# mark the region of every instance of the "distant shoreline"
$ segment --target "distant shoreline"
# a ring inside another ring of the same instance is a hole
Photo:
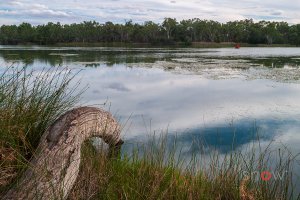
[[[191,48],[233,48],[236,43],[226,42],[219,42],[221,43],[213,42],[195,42],[189,43],[179,42],[175,42],[171,44],[163,44],[141,43],[136,43],[114,42],[90,42],[92,43],[86,42],[72,42],[70,43],[59,43],[48,45],[39,44],[33,43],[28,43],[12,45],[5,45],[1,44],[1,46],[45,46],[66,47],[116,47],[137,48]],[[241,48],[246,47],[298,47],[300,46],[288,44],[258,44],[240,43],[241,47]]]

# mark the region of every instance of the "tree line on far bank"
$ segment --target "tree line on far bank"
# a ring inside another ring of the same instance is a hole
[[[0,42],[2,45],[13,44],[22,44],[31,43],[44,45],[62,43],[74,43],[78,42],[82,43],[103,42],[145,43],[158,44],[172,44],[178,42],[189,44],[193,42],[227,42],[257,44],[283,44],[300,45],[300,24],[290,25],[286,22],[277,22],[263,21],[255,22],[251,19],[221,23],[210,20],[202,20],[198,18],[178,21],[172,18],[167,18],[160,24],[149,21],[142,24],[134,23],[130,20],[123,24],[116,24],[109,22],[102,24],[95,21],[85,21],[81,23],[65,24],[48,22],[48,24],[34,26],[28,23],[23,23],[19,25],[2,25],[0,28]]]

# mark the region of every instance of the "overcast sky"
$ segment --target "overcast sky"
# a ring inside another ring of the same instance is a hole
[[[300,23],[300,0],[147,0],[145,1],[131,0],[43,0],[0,0],[0,24],[18,24],[22,22],[28,22],[36,25],[46,23],[50,21],[53,22],[70,23],[94,20],[102,23],[108,21],[123,23],[131,19],[135,22],[140,23],[146,21],[162,22],[165,17],[171,17],[179,20],[192,18],[209,19],[215,20],[222,22],[251,18],[256,21],[261,20],[286,21],[291,24]]]

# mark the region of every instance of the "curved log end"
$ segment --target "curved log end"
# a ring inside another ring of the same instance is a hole
[[[81,146],[84,141],[92,137],[101,137],[109,146],[109,156],[116,157],[119,153],[123,142],[120,138],[120,126],[110,113],[101,109],[92,107],[80,107],[67,112],[53,123],[42,136],[34,158],[31,161],[30,165],[27,170],[23,175],[16,186],[9,190],[3,199],[55,199],[65,199],[75,182],[78,175],[80,163],[81,151]]]

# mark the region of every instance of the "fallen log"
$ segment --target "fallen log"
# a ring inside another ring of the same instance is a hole
[[[89,138],[94,137],[99,137],[103,139],[103,141],[109,145],[109,156],[115,156],[118,152],[123,142],[120,138],[120,127],[117,122],[110,113],[94,107],[80,107],[67,112],[52,124],[43,135],[41,138],[40,143],[34,156],[30,163],[30,165],[18,181],[14,187],[9,190],[3,198],[11,200],[20,199],[66,199],[75,182],[79,172],[81,148],[82,143]]]

